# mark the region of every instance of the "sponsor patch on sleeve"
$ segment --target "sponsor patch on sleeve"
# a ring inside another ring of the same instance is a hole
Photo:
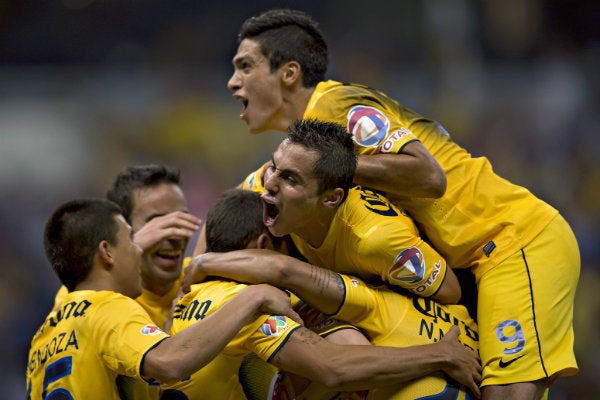
[[[261,328],[262,333],[266,336],[280,336],[283,332],[287,330],[289,326],[287,320],[285,316],[277,315],[273,315],[268,318],[265,321],[262,325]]]
[[[384,140],[388,133],[390,125],[390,121],[381,111],[376,108],[360,105],[352,108],[348,113],[347,118],[348,122],[347,129],[353,136],[353,140],[359,145],[365,147],[376,147]]]
[[[154,336],[160,334],[164,334],[165,332],[158,327],[154,325],[147,325],[141,328],[141,333],[145,335]]]

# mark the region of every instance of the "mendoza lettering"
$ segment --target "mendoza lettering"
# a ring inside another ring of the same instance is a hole
[[[36,368],[46,363],[51,356],[70,350],[79,350],[78,342],[75,330],[71,330],[69,333],[65,332],[60,332],[51,339],[44,345],[33,352],[29,361],[28,367],[29,371],[33,371]]]
[[[50,316],[48,322],[50,326],[55,327],[60,321],[68,319],[71,317],[80,317],[85,315],[85,311],[93,304],[87,300],[83,300],[79,302],[74,301],[64,304],[56,314],[56,316]]]

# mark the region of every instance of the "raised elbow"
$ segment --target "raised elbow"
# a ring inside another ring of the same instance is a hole
[[[151,352],[146,355],[142,367],[142,375],[146,378],[151,378],[164,383],[175,383],[186,377],[189,373],[189,371],[185,371],[176,360],[162,358],[155,355]]]
[[[430,174],[430,178],[428,179],[429,185],[428,191],[431,198],[438,198],[442,197],[445,193],[447,188],[447,181],[445,173],[440,169],[436,169]]]

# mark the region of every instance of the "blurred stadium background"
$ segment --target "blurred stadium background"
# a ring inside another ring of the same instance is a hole
[[[103,196],[114,175],[129,164],[163,162],[180,167],[192,212],[203,218],[210,203],[220,191],[239,183],[246,173],[269,157],[282,135],[274,132],[251,136],[238,117],[241,108],[226,89],[239,26],[246,17],[271,7],[296,7],[315,15],[329,41],[332,61],[329,76],[338,80],[359,82],[378,88],[424,115],[440,120],[456,141],[476,155],[486,155],[500,174],[531,189],[537,195],[559,209],[571,223],[580,243],[583,265],[576,306],[576,349],[581,370],[579,376],[559,381],[551,393],[550,399],[600,399],[599,337],[600,279],[600,105],[600,2],[578,0],[488,0],[483,2],[462,0],[280,1],[255,1],[61,0],[51,1],[3,0],[0,4],[0,264],[4,275],[0,282],[0,326],[5,335],[0,345],[4,368],[0,375],[1,399],[25,398],[24,374],[29,340],[50,308],[58,283],[43,255],[42,234],[45,219],[60,202],[83,196]]]

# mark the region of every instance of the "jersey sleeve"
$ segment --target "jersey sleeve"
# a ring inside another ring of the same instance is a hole
[[[95,342],[103,359],[111,369],[122,375],[141,378],[141,364],[146,353],[163,340],[170,336],[156,326],[142,307],[133,300],[124,296],[120,298],[106,299],[95,312],[92,329]]]
[[[264,193],[263,176],[267,165],[263,165],[258,169],[247,176],[242,184],[242,189],[249,190],[260,193]]]
[[[358,270],[362,269],[366,272],[380,277],[384,282],[407,289],[412,293],[424,297],[428,297],[436,293],[443,281],[447,270],[446,260],[434,249],[419,236],[419,232],[415,224],[403,210],[394,206],[384,197],[373,191],[364,190],[360,192],[360,201],[354,202],[348,212],[356,220],[360,217],[359,225],[363,227],[360,233],[361,239],[358,243],[355,260],[358,266]]]
[[[399,286],[418,296],[429,297],[436,293],[443,281],[447,270],[446,260],[435,250],[418,236],[402,230],[401,226],[391,230],[380,229],[374,232],[364,244],[364,248],[358,250],[358,254],[370,260],[364,261],[368,265],[384,265],[380,270],[382,280],[394,286]]]
[[[352,136],[357,150],[359,154],[400,153],[406,144],[420,139],[409,129],[408,125],[416,116],[411,111],[404,108],[400,108],[399,104],[382,93],[366,86],[357,84],[346,84],[330,81],[317,88],[322,90],[311,101],[303,117],[336,122],[344,126]]]
[[[263,314],[252,323],[246,326],[240,334],[246,336],[245,345],[247,349],[265,361],[269,361],[274,356],[281,346],[283,346],[292,333],[301,326],[289,317],[282,315],[273,315]]]

